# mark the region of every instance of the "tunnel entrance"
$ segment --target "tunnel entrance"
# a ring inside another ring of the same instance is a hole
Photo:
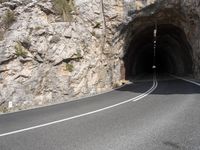
[[[180,28],[171,24],[158,24],[157,38],[156,59],[155,58],[156,70],[157,73],[164,73],[180,75],[186,75],[192,73],[192,49],[189,43],[183,30]],[[138,28],[137,32],[132,35],[131,43],[130,43],[128,48],[124,57],[125,71],[126,80],[127,79],[134,77],[140,74],[148,74],[153,73],[152,64],[153,66],[153,55],[154,57],[153,48],[154,47],[153,40],[154,42],[153,32],[155,27],[152,25],[139,30]]]

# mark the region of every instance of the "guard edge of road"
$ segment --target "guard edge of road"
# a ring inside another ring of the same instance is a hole
[[[109,93],[113,91],[117,90],[129,84],[128,82],[128,84],[124,84],[116,88],[111,89],[107,91],[102,92],[91,95],[89,95],[81,97],[69,99],[68,101],[65,101],[52,104],[42,105],[44,106],[39,106],[32,108],[21,110],[16,111],[12,112],[9,112],[0,114],[0,116],[10,114],[21,112],[28,111],[36,109],[43,108],[47,107],[52,106],[63,104],[75,101],[77,101],[87,98],[98,96],[104,94]]]
[[[52,125],[68,121],[74,119],[86,116],[100,112],[116,107],[120,105],[122,105],[126,103],[139,101],[141,99],[147,96],[151,93],[157,88],[158,84],[157,80],[155,75],[154,74],[153,80],[153,84],[151,88],[142,94],[139,95],[135,97],[119,103],[109,106],[99,109],[78,115],[62,119],[54,121],[39,125],[25,128],[1,134],[0,133],[0,137],[2,137],[15,134],[20,133],[27,131],[36,129]]]

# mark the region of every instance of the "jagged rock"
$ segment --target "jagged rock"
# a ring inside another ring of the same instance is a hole
[[[37,3],[37,4],[40,8],[46,15],[55,14],[55,13],[52,9],[52,3],[50,2],[41,2]]]

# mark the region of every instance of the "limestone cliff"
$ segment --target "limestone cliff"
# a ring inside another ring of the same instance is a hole
[[[103,13],[102,10],[100,0],[82,0],[66,1],[70,5],[66,8],[59,8],[56,4],[56,0],[0,0],[0,64],[0,106],[4,111],[9,110],[8,103],[12,102],[14,107],[10,110],[16,110],[28,108],[36,106],[64,101],[77,97],[95,94],[110,89],[120,80],[125,78],[123,58],[130,43],[134,33],[141,25],[144,27],[152,23],[149,19],[156,20],[161,23],[170,23],[181,27],[187,35],[187,39],[192,47],[193,70],[195,77],[200,77],[200,67],[199,63],[200,59],[200,2],[197,0],[145,0],[116,0],[104,1],[103,6]]]

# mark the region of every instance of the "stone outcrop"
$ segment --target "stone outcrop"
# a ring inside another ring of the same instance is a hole
[[[200,67],[199,63],[200,59],[200,2],[193,0],[184,1],[178,0],[167,0],[163,1],[159,0],[123,0],[125,1],[118,0],[104,1],[104,12],[100,10],[100,0],[74,0],[75,9],[70,14],[73,19],[69,21],[63,22],[62,17],[55,12],[51,0],[9,0],[11,1],[2,0],[0,4],[0,12],[1,16],[0,21],[1,26],[0,33],[0,106],[5,111],[9,109],[8,105],[10,101],[14,104],[12,110],[24,109],[41,105],[59,102],[82,96],[95,94],[112,88],[120,80],[125,78],[123,64],[123,57],[130,42],[133,33],[137,28],[143,24],[148,24],[149,18],[157,18],[161,22],[173,23],[180,26],[185,32],[193,50],[192,53],[194,64],[193,69],[196,77],[200,77]],[[12,12],[15,17],[12,23],[9,27],[4,27],[5,17],[8,11]],[[106,33],[103,27],[102,13],[104,13],[106,27]],[[174,13],[166,13],[167,10]],[[105,37],[105,43],[101,43]]]

